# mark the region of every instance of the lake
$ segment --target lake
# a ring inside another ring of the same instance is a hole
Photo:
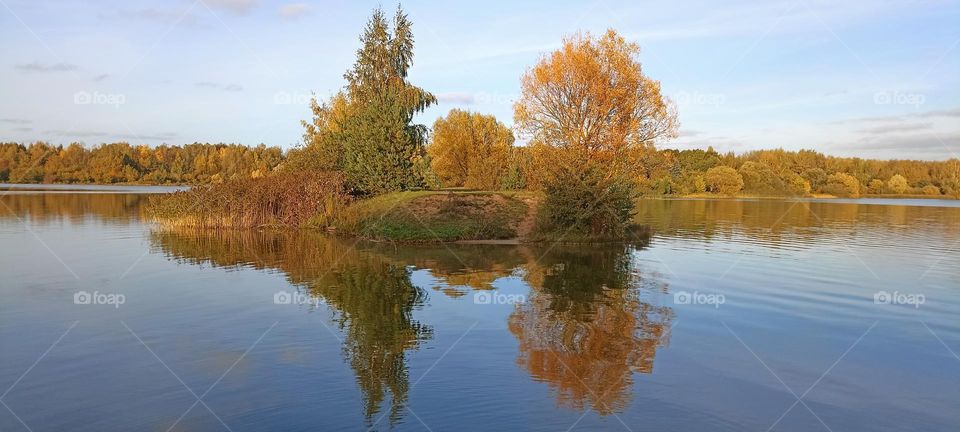
[[[625,245],[407,245],[336,239],[317,232],[160,232],[144,219],[143,207],[151,193],[171,190],[146,187],[46,191],[37,186],[0,191],[0,429],[4,431],[208,431],[423,430],[638,431],[958,431],[960,423],[960,202],[925,200],[641,200],[636,218],[652,232]]]

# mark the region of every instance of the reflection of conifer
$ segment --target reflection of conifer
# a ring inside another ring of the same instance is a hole
[[[151,235],[154,244],[178,259],[196,263],[210,262],[217,266],[230,267],[247,264],[262,269],[278,269],[285,272],[290,283],[304,288],[312,295],[322,298],[334,313],[339,326],[345,333],[343,353],[354,372],[363,398],[365,417],[370,424],[389,394],[390,402],[389,420],[394,423],[400,420],[403,406],[408,398],[409,378],[406,362],[406,351],[418,348],[421,342],[432,338],[432,329],[412,318],[413,310],[427,301],[427,293],[410,282],[410,272],[406,267],[378,254],[358,251],[345,242],[313,232],[189,231],[185,232],[156,232]]]
[[[346,268],[333,274],[330,281],[314,285],[312,292],[326,299],[337,311],[340,326],[347,331],[343,349],[356,375],[364,400],[366,418],[370,420],[378,411],[388,392],[391,396],[390,418],[391,422],[399,421],[402,408],[406,402],[409,385],[409,378],[405,356],[406,350],[417,348],[420,342],[432,338],[432,329],[411,318],[413,309],[423,304],[427,297],[424,291],[412,285],[407,268],[373,259],[361,260],[363,264]]]

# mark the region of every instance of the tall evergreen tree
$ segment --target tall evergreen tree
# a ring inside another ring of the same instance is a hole
[[[423,158],[427,132],[426,126],[413,123],[413,116],[437,102],[434,95],[410,83],[407,79],[409,69],[412,65],[414,40],[412,32],[412,24],[402,9],[398,7],[392,25],[380,8],[374,11],[360,38],[361,43],[355,64],[344,75],[348,85],[333,99],[341,104],[313,104],[315,118],[312,123],[306,123],[305,139],[308,151],[301,153],[303,157],[321,157],[335,168],[343,171],[354,188],[367,193],[379,193],[421,187],[424,181],[418,162]]]

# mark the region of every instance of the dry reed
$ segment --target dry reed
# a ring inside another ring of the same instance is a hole
[[[195,228],[251,228],[269,226],[301,227],[308,225],[323,227],[330,226],[339,213],[350,201],[342,174],[334,172],[302,171],[275,174],[267,177],[230,180],[221,184],[196,187],[190,190],[151,198],[148,209],[154,220],[164,227]]]

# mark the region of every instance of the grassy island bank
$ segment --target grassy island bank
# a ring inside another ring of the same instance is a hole
[[[624,236],[594,234],[587,230],[555,227],[549,223],[549,211],[543,211],[544,194],[527,191],[483,191],[461,190],[411,191],[395,192],[357,199],[343,192],[339,177],[330,173],[299,173],[278,175],[262,179],[244,180],[151,197],[146,212],[161,229],[231,230],[258,229],[300,229],[326,231],[338,236],[373,240],[411,243],[426,242],[459,242],[509,244],[546,242],[593,243],[624,241],[642,237],[647,231],[645,227],[631,225]]]
[[[355,202],[345,209],[333,228],[340,234],[377,240],[414,241],[506,240],[511,239],[518,240],[529,232],[534,196],[529,193],[506,192],[442,191],[409,191],[391,193]]]
[[[151,198],[148,210],[154,221],[162,228],[231,229],[272,228],[295,228],[325,230],[338,235],[384,241],[423,242],[526,240],[534,226],[538,196],[532,192],[447,190],[443,191],[403,191],[356,199],[345,193],[339,177],[330,173],[299,173],[273,176],[268,178],[239,181]]]

